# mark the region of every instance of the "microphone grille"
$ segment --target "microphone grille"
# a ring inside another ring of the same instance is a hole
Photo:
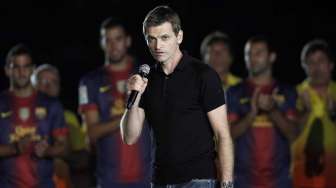
[[[140,74],[148,75],[150,71],[150,66],[148,64],[144,64],[140,66],[139,70]]]

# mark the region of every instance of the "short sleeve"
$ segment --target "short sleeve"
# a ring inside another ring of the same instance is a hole
[[[87,111],[93,109],[97,109],[97,103],[96,96],[95,92],[96,92],[95,86],[92,81],[84,78],[85,79],[81,79],[78,90],[79,108],[79,112],[82,112]]]
[[[64,111],[62,105],[57,101],[55,101],[50,108],[50,113],[52,117],[51,120],[50,124],[51,122],[52,133],[53,137],[66,137],[68,133],[68,128],[65,122],[64,115]]]
[[[225,98],[224,91],[222,87],[221,81],[218,75],[214,70],[209,67],[203,72],[202,76],[201,87],[201,101],[203,109],[207,112],[208,112],[224,104],[225,104]]]
[[[236,87],[231,87],[227,90],[226,94],[228,114],[228,120],[231,122],[235,122],[239,120],[240,119],[239,112],[239,108],[241,104],[240,103]]]
[[[287,87],[289,88],[284,88],[283,93],[282,91],[285,100],[281,106],[280,104],[281,111],[283,111],[283,112],[288,119],[295,119],[297,114],[297,93],[295,89],[291,87]],[[282,102],[280,97],[279,100],[281,102]]]

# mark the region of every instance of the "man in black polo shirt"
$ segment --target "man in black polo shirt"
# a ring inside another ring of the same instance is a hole
[[[179,16],[170,8],[166,6],[159,6],[150,11],[143,22],[143,31],[151,54],[158,63],[152,69],[148,79],[144,79],[137,75],[132,76],[128,82],[128,91],[137,90],[139,94],[133,106],[125,112],[121,122],[121,130],[123,139],[128,145],[136,142],[142,130],[145,116],[154,132],[156,151],[156,157],[154,167],[154,175],[152,187],[157,188],[165,187],[180,188],[210,188],[215,187],[216,177],[220,178],[222,188],[233,187],[232,183],[233,159],[232,142],[228,127],[225,100],[219,76],[209,66],[190,56],[179,49],[183,36]],[[213,135],[218,139],[218,154],[220,166],[220,174],[216,176],[216,170],[214,161],[215,153]]]

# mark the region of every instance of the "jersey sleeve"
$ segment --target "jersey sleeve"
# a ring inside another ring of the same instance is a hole
[[[227,91],[227,98],[226,96],[227,101],[228,117],[229,122],[235,122],[239,120],[240,118],[239,112],[239,108],[241,104],[240,103],[239,95],[237,87],[230,87]]]
[[[78,92],[79,106],[79,112],[82,113],[82,112],[94,109],[97,109],[97,105],[96,86],[93,81],[86,78],[82,78],[79,84]]]
[[[55,101],[50,108],[50,113],[52,117],[51,120],[52,137],[66,137],[69,131],[67,126],[65,122],[64,115],[64,111],[62,105],[57,101]]]
[[[291,87],[287,87],[289,88],[283,88],[282,95],[278,96],[280,97],[277,102],[280,103],[280,109],[285,115],[288,119],[295,119],[297,115],[297,93],[295,89]],[[277,98],[276,99],[277,101]]]

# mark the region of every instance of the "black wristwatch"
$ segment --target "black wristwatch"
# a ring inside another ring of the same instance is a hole
[[[221,186],[219,187],[224,188],[233,188],[234,186],[233,181],[222,181],[221,184]]]

